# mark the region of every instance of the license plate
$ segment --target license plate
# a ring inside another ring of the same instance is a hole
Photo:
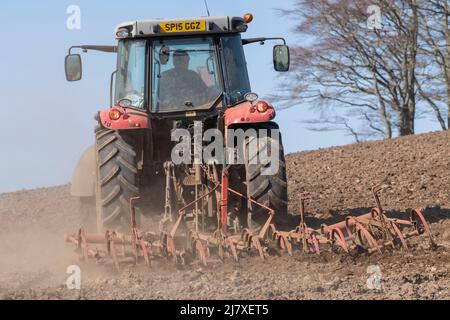
[[[185,21],[181,22],[160,23],[161,32],[166,33],[187,32],[191,32],[206,31],[206,21]]]

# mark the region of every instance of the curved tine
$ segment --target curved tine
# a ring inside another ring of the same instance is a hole
[[[319,243],[316,236],[313,232],[310,232],[310,236],[313,243],[314,248],[316,253],[319,255],[321,254]]]
[[[77,250],[81,250],[81,242],[82,244],[81,236],[82,230],[81,228],[77,230],[76,236],[77,240],[76,247]]]
[[[226,241],[227,243],[227,245],[231,252],[236,262],[238,262],[239,261],[237,251],[234,243],[232,238],[231,237],[227,237]]]
[[[116,235],[114,231],[111,235],[110,241],[111,255],[113,259],[114,263],[115,266],[118,271],[120,270],[119,262],[118,261],[116,251],[116,247],[115,245]]]
[[[371,211],[371,216],[374,220],[375,219],[379,218],[381,221],[382,217],[382,214],[380,210],[378,209],[380,208],[372,208]]]
[[[405,250],[409,250],[408,246],[404,237],[401,231],[395,222],[392,221],[391,224],[393,229],[399,238],[401,242],[401,243]]]
[[[184,266],[186,262],[185,259],[185,254],[186,253],[182,252],[177,256],[176,257],[176,263],[178,263],[183,266]]]
[[[287,251],[289,256],[293,256],[292,247],[292,245],[290,239],[284,235],[280,235],[278,241],[278,245],[280,249],[285,250]]]
[[[324,236],[328,236],[327,235],[329,232],[330,227],[326,224],[324,223],[320,225],[320,234]]]
[[[140,244],[139,236],[138,235],[138,231],[134,228],[132,229],[132,233],[134,240],[134,242],[136,245],[132,246],[134,247],[134,251],[133,252],[135,257],[135,261],[136,265],[138,263],[139,255],[139,245],[137,245],[138,244]]]
[[[305,253],[309,253],[310,251],[308,240],[307,236],[309,235],[308,233],[308,229],[306,225],[307,224],[302,223],[297,227],[296,232],[297,234],[301,235],[301,238],[299,242],[298,240],[299,244],[301,241],[303,252]]]
[[[206,267],[207,265],[206,255],[204,247],[200,239],[196,239],[198,240],[195,240],[195,247],[198,255],[203,265]]]
[[[168,240],[168,234],[164,232],[161,232],[160,237],[160,241],[162,245],[162,247],[161,252],[163,256],[168,257],[169,253]]]
[[[110,231],[106,231],[105,234],[105,243],[107,254],[110,255],[111,253],[111,235]]]
[[[431,230],[431,229],[428,224],[420,210],[416,208],[417,209],[412,210],[411,213],[411,219],[413,222],[413,215],[414,213],[418,216],[422,223],[426,233],[428,234],[429,239],[432,246],[436,245],[435,244]],[[419,233],[420,235],[420,231],[418,229]]]
[[[147,248],[146,244],[142,237],[140,235],[139,239],[139,242],[142,252],[145,262],[148,267],[150,267],[151,264]]]
[[[389,221],[390,221],[383,212],[381,212],[379,208],[373,208],[371,211],[371,215],[373,219],[378,220],[381,224],[387,237],[389,238],[391,234],[391,230],[389,230]]]
[[[340,229],[338,228],[333,228],[331,232],[331,238],[330,240],[334,242],[336,240],[340,241],[339,242],[340,247],[347,253],[349,253],[349,248],[346,240],[344,235]],[[338,239],[337,239],[333,236],[337,235],[338,237]]]
[[[186,236],[188,244],[188,248],[194,255],[195,253],[196,247],[196,242],[198,238],[198,234],[191,230],[190,229],[188,237]]]
[[[371,188],[372,192],[376,193],[382,190],[382,188],[383,184],[381,183],[374,183]]]
[[[247,247],[251,247],[252,235],[253,235],[251,231],[247,228],[242,231],[242,233],[241,238],[246,245]]]
[[[377,248],[380,253],[382,253],[381,252],[378,247],[376,240],[374,239],[370,233],[362,224],[358,222],[358,220],[351,216],[346,218],[346,227],[348,234],[352,236],[350,237],[354,237],[354,236],[350,229],[350,223],[354,223],[353,224],[355,228],[356,235],[362,236],[361,235],[361,231],[365,237],[367,241],[369,246],[373,248]]]
[[[79,238],[81,241],[81,248],[84,259],[87,261],[89,256],[89,251],[87,242],[86,237],[85,229],[83,228],[81,228],[79,232]]]
[[[355,218],[351,216],[345,218],[345,225],[347,233],[350,238],[353,238],[354,236],[354,235],[351,229],[351,226],[349,225],[350,221],[353,221],[355,223],[357,222]]]
[[[286,250],[286,248],[284,240],[282,237],[282,235],[280,235],[277,240],[277,245],[278,249],[285,250]]]
[[[221,261],[225,260],[224,259],[224,245],[223,241],[218,241],[218,255]]]
[[[224,256],[227,256],[224,253],[226,252],[224,251],[230,249],[232,256],[233,254],[233,259],[234,257],[233,252],[231,251],[229,242],[227,241],[231,241],[231,244],[233,244],[233,239],[230,237],[226,236],[221,232],[217,235],[217,239],[220,239],[220,241],[222,248],[222,260]],[[230,252],[227,252],[227,253],[229,257]]]
[[[166,236],[167,244],[167,248],[168,252],[172,255],[172,259],[173,258],[175,263],[178,263],[178,261],[175,244],[173,240],[173,238],[168,235]]]
[[[265,260],[264,252],[261,245],[260,238],[257,236],[252,236],[251,239],[252,243],[256,249],[257,249],[262,260]]]
[[[369,246],[377,250],[380,254],[382,253],[378,244],[367,229],[361,224],[357,222],[356,227],[357,225],[357,229],[358,229],[363,233],[365,237],[368,242]]]
[[[306,234],[303,233],[302,236],[302,240],[301,238],[303,250],[304,253],[309,253],[310,251],[308,239],[307,240]]]
[[[277,237],[277,232],[276,228],[274,224],[270,224],[268,230],[268,239],[273,240],[271,241],[275,241]]]
[[[76,234],[77,243],[76,244],[76,249],[81,251],[82,249],[82,241],[81,236],[82,232],[82,228],[78,229],[78,230]]]

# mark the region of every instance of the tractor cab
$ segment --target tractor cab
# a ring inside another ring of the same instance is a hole
[[[96,50],[118,53],[117,68],[112,77],[111,84],[111,106],[137,109],[156,115],[181,113],[186,114],[195,114],[235,105],[245,100],[245,95],[251,91],[243,45],[256,42],[263,43],[268,40],[281,40],[284,44],[274,46],[274,68],[278,71],[287,71],[289,67],[289,50],[283,38],[268,38],[242,39],[241,34],[245,32],[253,18],[252,14],[246,14],[243,18],[230,16],[136,21],[122,23],[116,27],[115,36],[119,44],[113,47],[97,46],[76,46],[71,48],[66,59],[66,76],[69,81],[76,81],[82,78],[81,55],[71,53],[73,49]],[[113,86],[115,75],[115,91]]]

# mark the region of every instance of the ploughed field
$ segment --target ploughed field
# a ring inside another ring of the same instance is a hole
[[[376,182],[384,185],[381,198],[384,209],[393,215],[406,216],[406,208],[422,208],[436,238],[438,248],[431,251],[426,242],[414,241],[413,249],[407,252],[402,250],[354,256],[326,253],[320,256],[295,253],[294,257],[282,256],[270,256],[264,263],[256,256],[245,257],[237,264],[231,261],[210,264],[207,269],[196,264],[181,268],[165,262],[156,263],[150,270],[140,266],[126,268],[119,273],[107,267],[82,266],[82,290],[69,291],[64,284],[67,278],[66,269],[69,265],[79,264],[73,253],[73,246],[63,243],[63,234],[77,230],[80,222],[77,200],[70,197],[68,186],[22,191],[0,195],[0,218],[2,229],[0,236],[0,299],[317,299],[450,299],[450,131],[401,138],[390,141],[379,141],[291,154],[286,157],[289,183],[289,210],[294,213],[299,211],[301,192],[311,192],[312,198],[307,205],[307,222],[311,227],[342,220],[345,215],[356,215],[368,212],[375,204],[369,189]],[[368,289],[368,266],[378,266],[381,273],[381,290]]]

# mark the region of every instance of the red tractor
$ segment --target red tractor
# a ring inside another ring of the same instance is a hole
[[[267,220],[267,213],[272,212],[275,224],[282,225],[290,221],[287,209],[287,184],[285,162],[278,125],[274,121],[276,112],[270,103],[261,100],[251,90],[244,52],[245,45],[273,40],[283,42],[273,48],[274,70],[284,72],[289,70],[289,50],[283,38],[241,38],[253,18],[250,13],[242,17],[203,17],[199,18],[138,21],[122,23],[116,29],[117,46],[95,46],[87,45],[71,47],[64,63],[67,81],[79,81],[82,76],[81,56],[73,50],[95,50],[117,54],[117,68],[111,77],[111,107],[96,114],[95,145],[84,154],[76,170],[72,184],[72,195],[79,197],[86,206],[95,203],[98,230],[122,230],[137,222],[130,221],[130,203],[136,202],[141,214],[152,217],[164,224],[177,219],[177,214],[182,208],[184,221],[196,230],[232,229],[236,231],[247,229],[257,233]],[[205,142],[213,142],[216,147],[207,159],[202,158],[210,148]],[[239,158],[240,153],[242,162],[226,160]],[[263,158],[270,161],[258,161]]]
[[[330,225],[322,224],[319,229],[308,228],[305,218],[305,203],[309,194],[302,194],[299,219],[287,213],[287,185],[285,159],[278,126],[274,121],[275,111],[271,104],[261,100],[250,89],[243,46],[252,43],[263,43],[269,40],[281,40],[283,44],[274,46],[274,66],[276,71],[289,71],[289,49],[282,38],[240,38],[253,18],[250,13],[242,17],[212,17],[126,22],[116,28],[117,46],[77,46],[71,48],[65,62],[66,76],[69,81],[81,80],[82,73],[80,54],[72,54],[73,49],[92,50],[117,53],[118,68],[111,77],[111,108],[96,114],[95,145],[84,154],[75,173],[72,185],[72,194],[80,198],[86,212],[94,212],[88,207],[95,202],[98,234],[88,234],[82,226],[75,234],[65,234],[65,242],[74,243],[82,260],[94,259],[99,263],[113,263],[119,269],[121,264],[144,262],[150,267],[152,260],[159,257],[173,259],[176,263],[186,264],[192,257],[206,265],[210,253],[217,253],[220,258],[232,257],[237,261],[241,254],[258,253],[262,259],[278,248],[293,256],[295,249],[320,254],[324,247],[333,251],[349,253],[363,249],[370,253],[401,246],[408,250],[407,238],[426,235],[434,247],[431,229],[419,209],[412,210],[409,219],[388,218],[379,200],[380,186],[372,186],[376,206],[369,213],[356,217],[347,215],[344,221]],[[152,228],[143,229],[148,221]],[[142,214],[149,219],[139,221]]]

